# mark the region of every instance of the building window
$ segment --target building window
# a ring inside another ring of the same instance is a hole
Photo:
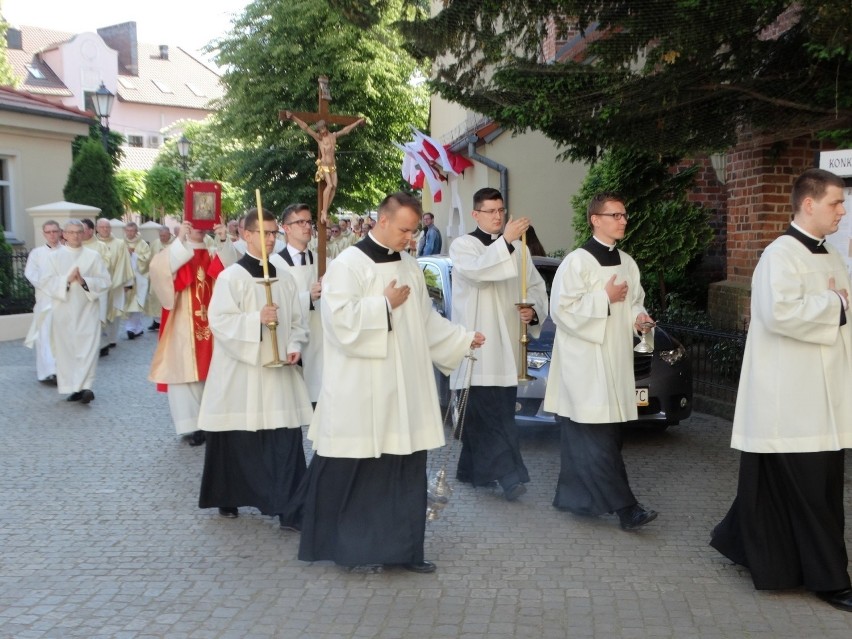
[[[163,81],[157,80],[151,80],[155,85],[161,92],[169,94],[173,93],[173,92],[169,85]]]
[[[12,231],[11,190],[11,184],[9,172],[10,164],[8,157],[0,157],[0,223],[8,238]]]
[[[139,148],[144,147],[144,137],[140,135],[127,135],[127,144],[131,147],[135,147]]]
[[[118,76],[118,82],[126,89],[133,90],[137,89],[137,88],[131,79],[123,76]]]
[[[200,97],[207,97],[203,89],[192,83],[186,83],[186,85],[195,96]]]
[[[25,65],[28,72],[33,78],[41,80],[46,78],[45,77],[44,73],[38,68],[33,65],[29,64]]]

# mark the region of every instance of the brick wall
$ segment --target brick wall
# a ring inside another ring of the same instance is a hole
[[[702,157],[688,160],[676,168],[681,169],[696,165],[700,167],[696,177],[693,189],[688,195],[688,201],[701,205],[708,214],[708,222],[713,232],[713,240],[704,255],[702,262],[702,271],[709,277],[710,281],[724,279],[726,275],[726,267],[727,255],[726,247],[727,237],[727,221],[728,192],[726,186],[719,178],[708,157]]]
[[[823,149],[820,142],[809,137],[802,137],[777,144],[754,144],[746,139],[728,153],[728,177],[727,184],[729,192],[727,228],[727,278],[730,283],[749,284],[755,266],[763,249],[788,227],[791,217],[790,193],[794,178],[806,169],[814,166],[816,154]]]
[[[727,232],[726,281],[711,285],[708,299],[708,313],[722,326],[740,324],[748,319],[751,277],[763,249],[786,230],[791,219],[790,195],[793,181],[803,171],[814,166],[818,152],[834,147],[808,136],[773,144],[759,142],[744,136],[739,144],[727,154]]]

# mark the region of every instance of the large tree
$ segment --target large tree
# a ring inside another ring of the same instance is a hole
[[[593,161],[605,148],[622,147],[674,156],[729,148],[744,128],[770,142],[809,132],[832,136],[841,144],[852,142],[852,7],[848,0],[651,0],[640,2],[618,0],[447,0],[432,18],[409,20],[401,24],[414,53],[434,60],[432,87],[444,97],[494,118],[512,130],[538,129],[565,148],[567,158]],[[365,27],[375,23],[386,11],[390,0],[330,0]],[[571,57],[554,62],[543,54],[543,44],[549,31],[571,48]]]
[[[278,210],[295,201],[304,201],[313,206],[316,200],[315,171],[316,144],[292,123],[281,124],[278,119],[279,110],[315,111],[318,105],[317,80],[322,74],[329,78],[333,101],[330,106],[332,113],[367,116],[368,124],[340,141],[336,158],[341,183],[333,205],[360,212],[374,208],[385,193],[401,187],[401,155],[391,143],[410,139],[409,125],[424,127],[428,112],[428,95],[424,86],[413,81],[420,68],[402,46],[402,39],[392,22],[411,15],[403,11],[405,0],[389,0],[381,17],[365,29],[358,27],[324,0],[255,0],[236,21],[231,33],[216,44],[217,62],[226,69],[222,79],[226,92],[219,113],[223,131],[240,141],[241,147],[233,150],[240,175],[239,184],[251,192],[260,187],[265,206]]]

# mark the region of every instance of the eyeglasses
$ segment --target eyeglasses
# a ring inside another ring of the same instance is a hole
[[[288,223],[283,224],[287,226],[295,225],[305,227],[311,226],[312,220],[308,219],[300,219],[298,220],[294,220]]]
[[[500,214],[501,216],[506,213],[507,209],[503,207],[500,208],[487,210],[474,209],[477,212],[482,213],[488,215]]]
[[[337,234],[341,232],[340,231],[339,229],[331,229],[331,233],[333,234]]]
[[[264,231],[264,236],[267,238],[276,238],[278,233],[277,231]],[[248,232],[255,233],[259,233],[262,231],[258,230],[251,230]]]
[[[629,214],[623,213],[617,212],[619,213],[595,213],[594,215],[604,216],[608,217],[612,217],[616,221],[621,221],[623,218],[625,221],[629,220]]]

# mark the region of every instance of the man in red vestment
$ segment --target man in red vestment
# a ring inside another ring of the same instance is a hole
[[[149,273],[152,286],[163,306],[158,345],[153,358],[148,379],[156,383],[161,390],[167,390],[170,409],[177,434],[186,438],[193,447],[204,443],[204,434],[197,426],[198,414],[205,381],[212,356],[213,341],[208,322],[207,311],[216,278],[228,266],[237,260],[238,255],[227,235],[227,228],[220,224],[215,227],[216,242],[214,247],[208,248],[204,241],[204,231],[193,228],[191,223],[184,221],[181,226],[176,241],[152,258]]]

